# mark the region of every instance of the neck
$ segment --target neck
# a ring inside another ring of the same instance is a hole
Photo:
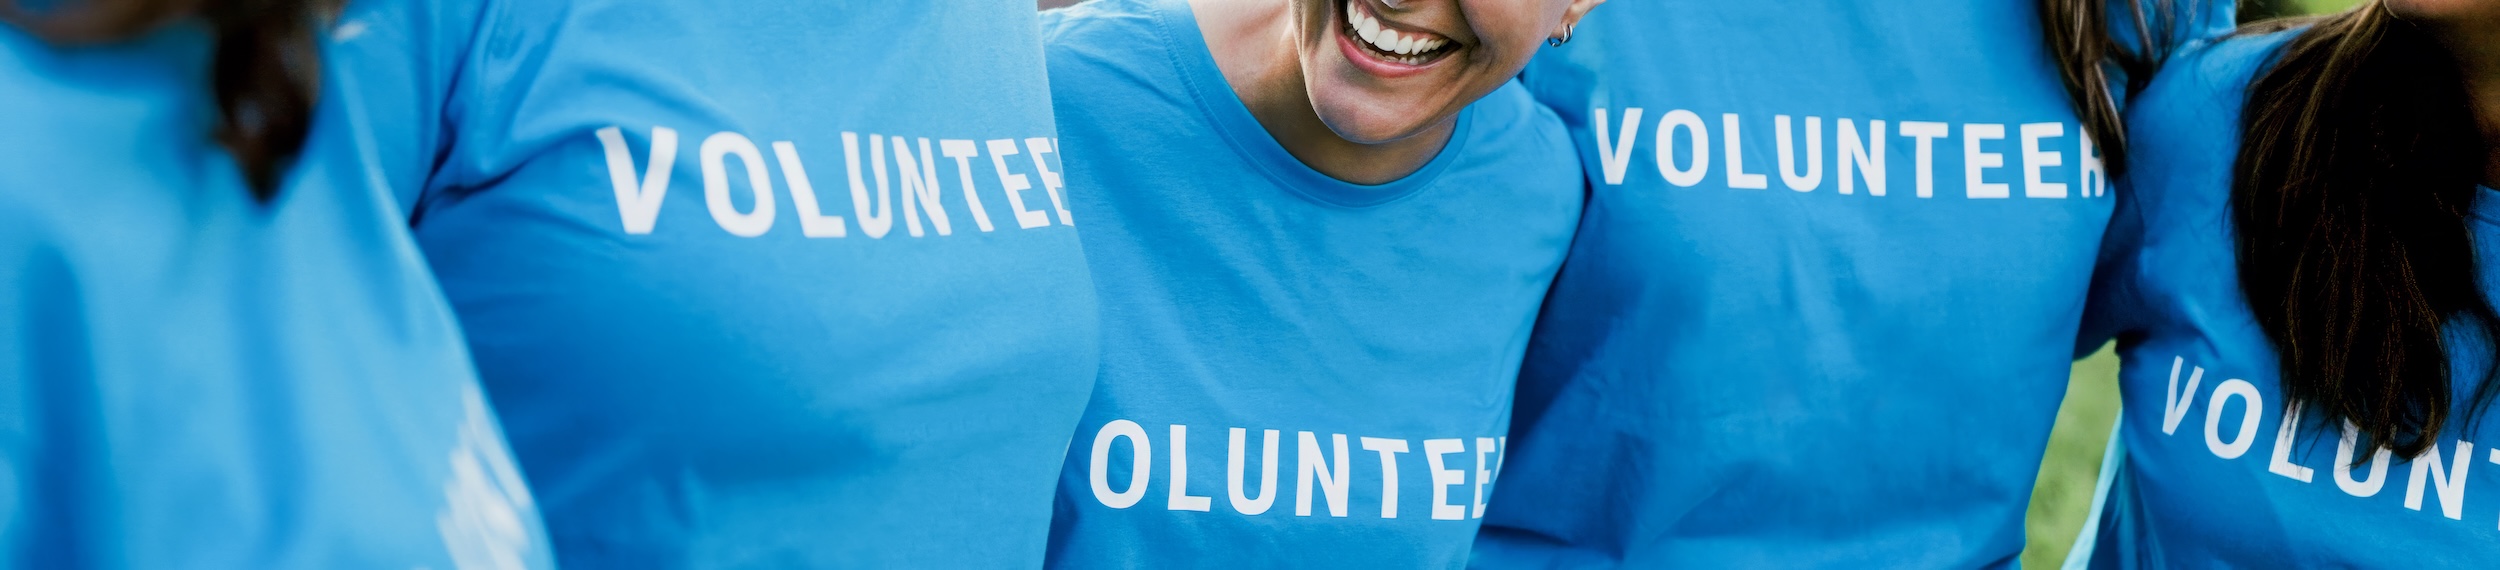
[[[1377,143],[1360,143],[1340,137],[1323,122],[1314,109],[1302,69],[1300,17],[1289,0],[1189,0],[1199,28],[1225,80],[1263,128],[1294,157],[1311,168],[1334,178],[1358,184],[1380,184],[1398,180],[1428,164],[1448,141],[1456,122],[1447,120],[1411,137]]]
[[[2500,188],[2500,14],[2486,18],[2468,18],[2431,27],[2432,32],[2459,64],[2475,106],[2487,153],[2484,180],[2486,186]]]

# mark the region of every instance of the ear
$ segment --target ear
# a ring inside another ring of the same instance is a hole
[[[1571,0],[1562,20],[1558,25],[1549,35],[1550,39],[1566,41],[1570,38],[1573,28],[1595,7],[1606,2],[1606,0]]]

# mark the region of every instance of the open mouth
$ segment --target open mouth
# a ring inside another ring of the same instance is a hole
[[[1421,66],[1429,64],[1457,51],[1458,45],[1446,37],[1426,31],[1397,29],[1374,14],[1365,0],[1344,0],[1345,13],[1341,23],[1341,34],[1366,55],[1384,62],[1407,66]]]

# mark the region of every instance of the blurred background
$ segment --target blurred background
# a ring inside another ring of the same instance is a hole
[[[2068,390],[2041,468],[2027,518],[2028,544],[2021,558],[2024,568],[2056,568],[2062,563],[2090,512],[2095,483],[2119,406],[2116,383],[2119,361],[2107,345],[2097,353],[2073,365]],[[2349,8],[2361,0],[2243,0],[2240,5],[2241,21],[2248,22],[2271,18],[2335,12]],[[1084,0],[1038,0],[1039,7],[1046,9],[1078,3]]]
[[[2254,0],[2241,3],[2241,19],[2244,23],[2267,18],[2308,14],[2329,13],[2343,10],[2359,3],[2359,0]]]

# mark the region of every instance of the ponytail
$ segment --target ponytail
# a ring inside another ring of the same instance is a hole
[[[222,118],[212,136],[235,158],[254,197],[265,202],[275,197],[284,175],[303,148],[310,129],[319,88],[319,26],[333,14],[336,0],[76,0],[72,6],[34,17],[16,0],[0,0],[0,18],[56,43],[93,43],[129,39],[190,16],[206,19],[215,36],[212,91]]]
[[[2466,85],[2452,57],[2428,35],[2373,1],[2351,11],[2319,19],[2283,48],[2277,62],[2250,84],[2231,196],[2241,290],[2258,323],[2277,348],[2286,410],[2310,406],[2328,425],[2348,421],[2374,443],[2409,457],[2432,445],[2448,420],[2453,397],[2447,332],[2453,324],[2470,325],[2459,338],[2489,349],[2500,318],[2481,290],[2469,222],[2486,156]],[[2485,369],[2470,410],[2488,405],[2493,393],[2492,370]]]

